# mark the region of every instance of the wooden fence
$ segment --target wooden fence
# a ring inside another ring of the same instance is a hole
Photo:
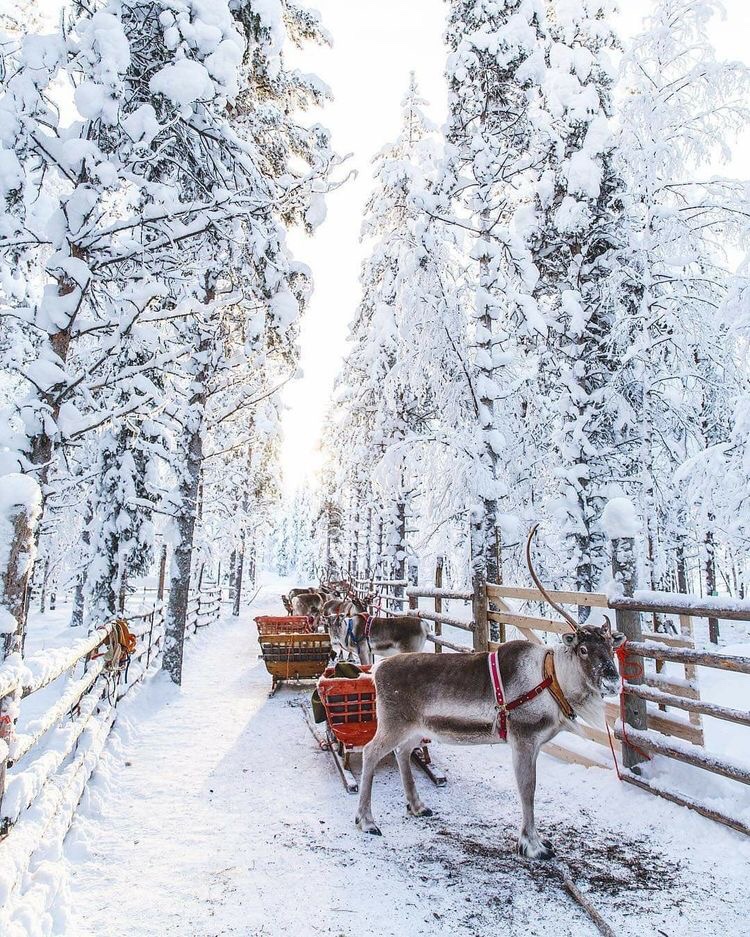
[[[410,580],[406,579],[371,579],[361,576],[352,580],[359,595],[371,595],[373,600],[370,606],[372,610],[386,615],[401,614],[409,604],[409,600],[405,594],[405,588],[410,585]]]
[[[17,886],[35,850],[55,832],[62,837],[69,827],[83,791],[98,762],[116,715],[117,703],[151,671],[160,668],[164,637],[164,602],[159,600],[153,607],[123,616],[138,643],[125,669],[115,670],[104,652],[116,622],[110,622],[65,647],[45,650],[16,661],[8,660],[0,666],[0,699],[15,698],[15,724],[27,701],[65,676],[63,685],[50,701],[44,699],[42,712],[26,723],[21,732],[9,731],[10,745],[0,744],[0,864],[6,889]],[[218,587],[205,587],[202,592],[190,595],[186,639],[219,617],[221,597]]]
[[[712,618],[750,621],[750,603],[671,594],[635,592],[634,542],[625,539],[612,541],[613,574],[619,590],[617,595],[551,590],[550,595],[560,604],[608,611],[614,626],[629,638],[621,665],[624,679],[622,696],[606,703],[606,719],[613,732],[612,744],[622,764],[621,779],[750,835],[747,824],[665,786],[651,784],[642,773],[640,765],[650,755],[662,756],[750,785],[750,771],[747,766],[706,750],[703,723],[704,715],[750,727],[750,712],[726,707],[701,699],[697,667],[710,667],[733,673],[750,674],[750,659],[695,649],[694,618]],[[565,621],[538,612],[546,600],[537,588],[488,583],[477,577],[470,591],[443,587],[442,564],[438,561],[433,585],[412,585],[404,589],[411,608],[434,625],[429,639],[437,652],[492,651],[510,636],[541,644],[570,629]],[[605,730],[581,725],[583,735],[594,744],[585,751],[565,743],[563,734],[543,750],[563,760],[587,766],[612,767],[609,739]],[[663,623],[666,616],[674,616],[680,624],[672,633],[652,630],[656,622]],[[463,604],[464,615],[444,611],[446,602]],[[665,670],[666,663],[679,665],[679,673]]]

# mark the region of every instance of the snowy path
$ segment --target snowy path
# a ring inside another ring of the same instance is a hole
[[[249,613],[212,628],[188,647],[185,683],[179,692],[160,675],[125,705],[119,729],[67,841],[73,910],[63,933],[77,937],[181,937],[315,935],[431,935],[457,937],[494,933],[532,937],[584,937],[597,932],[562,890],[551,866],[516,859],[513,848],[518,815],[507,749],[440,749],[436,755],[449,774],[449,786],[438,791],[422,776],[417,781],[437,816],[429,821],[407,818],[396,767],[384,763],[376,780],[374,805],[385,836],[381,839],[359,835],[353,825],[355,798],[345,793],[327,753],[317,750],[299,709],[310,693],[283,689],[269,700],[270,679],[259,659]],[[750,894],[746,873],[750,850],[744,839],[678,808],[618,784],[612,772],[566,766],[542,756],[537,804],[543,831],[552,838],[578,882],[620,934],[656,935],[750,934],[747,916]],[[277,610],[277,592],[261,595],[252,613]]]

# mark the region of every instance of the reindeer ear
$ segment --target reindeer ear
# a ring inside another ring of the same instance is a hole
[[[565,645],[569,647],[575,647],[578,642],[578,633],[564,633],[562,636],[562,640]]]
[[[626,639],[626,635],[623,633],[618,631],[614,631],[611,636],[612,638],[614,648],[619,648],[625,643]]]

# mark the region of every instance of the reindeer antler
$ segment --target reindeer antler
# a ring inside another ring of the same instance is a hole
[[[526,546],[526,554],[527,564],[532,580],[545,599],[566,621],[572,628],[575,633],[579,630],[579,626],[572,616],[563,609],[549,594],[541,582],[534,568],[531,555],[531,543],[540,525],[537,523],[531,529],[528,536]]]

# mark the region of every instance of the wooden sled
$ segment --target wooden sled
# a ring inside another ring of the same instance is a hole
[[[352,769],[351,760],[352,754],[361,752],[364,746],[374,737],[377,727],[375,704],[375,684],[369,674],[370,667],[362,667],[363,675],[353,679],[335,676],[333,668],[328,668],[318,681],[318,691],[327,715],[325,739],[321,737],[307,711],[305,713],[309,728],[323,749],[329,751],[347,792],[353,794],[359,792],[359,782]],[[446,774],[432,761],[426,741],[412,752],[412,760],[430,779],[436,786],[444,786],[447,782]]]
[[[313,632],[307,619],[292,616],[284,617],[264,617],[256,618],[261,656],[272,679],[271,697],[282,682],[291,681],[316,680],[325,670],[331,657],[331,647],[328,633]]]

